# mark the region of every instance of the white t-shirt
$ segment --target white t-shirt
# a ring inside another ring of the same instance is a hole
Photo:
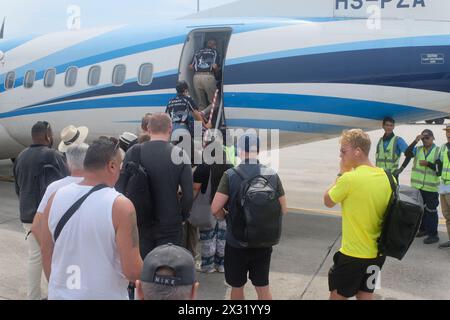
[[[61,188],[73,183],[78,183],[84,180],[84,178],[82,177],[78,177],[68,176],[64,178],[56,181],[52,183],[48,186],[44,195],[41,201],[37,210],[37,213],[44,213],[44,211],[46,207],[49,200],[53,194]]]

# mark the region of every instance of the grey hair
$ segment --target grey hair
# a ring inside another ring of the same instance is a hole
[[[66,152],[67,163],[71,171],[72,170],[83,170],[84,168],[84,161],[87,151],[89,147],[90,146],[85,143],[84,143],[77,145],[73,145],[69,147],[68,148]]]
[[[142,281],[142,289],[144,296],[144,300],[191,300],[192,289],[193,289],[192,285],[186,285],[174,286],[164,285]]]

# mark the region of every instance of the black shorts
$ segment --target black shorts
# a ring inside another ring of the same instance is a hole
[[[386,257],[384,256],[373,259],[364,259],[356,258],[345,255],[338,251],[335,254],[333,258],[334,264],[329,271],[328,278],[330,292],[337,290],[338,294],[347,298],[353,297],[360,291],[371,293],[373,293],[375,289],[375,285],[378,273],[383,267]]]
[[[272,248],[247,248],[241,249],[233,247],[226,243],[225,250],[225,262],[224,260],[225,276],[226,282],[231,286],[237,288],[244,286],[247,281],[247,275],[254,286],[261,287],[269,285],[269,273],[272,250]]]

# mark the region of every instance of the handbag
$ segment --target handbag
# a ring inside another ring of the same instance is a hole
[[[192,225],[201,229],[210,229],[214,228],[216,223],[216,219],[211,210],[210,198],[211,194],[211,172],[210,174],[206,191],[204,194],[200,191],[194,201],[193,204],[190,215],[188,220]]]

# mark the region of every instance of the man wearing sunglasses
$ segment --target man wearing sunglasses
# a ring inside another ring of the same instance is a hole
[[[425,129],[408,148],[405,153],[406,159],[402,165],[402,169],[406,167],[411,159],[414,158],[414,162],[411,177],[411,186],[419,190],[422,196],[424,203],[424,214],[420,228],[417,237],[421,237],[428,236],[423,240],[424,244],[431,244],[439,242],[438,231],[438,213],[437,208],[439,204],[439,178],[437,174],[436,162],[439,158],[440,152],[440,148],[435,145],[433,132],[429,129]],[[422,141],[422,146],[416,147],[418,141]]]

